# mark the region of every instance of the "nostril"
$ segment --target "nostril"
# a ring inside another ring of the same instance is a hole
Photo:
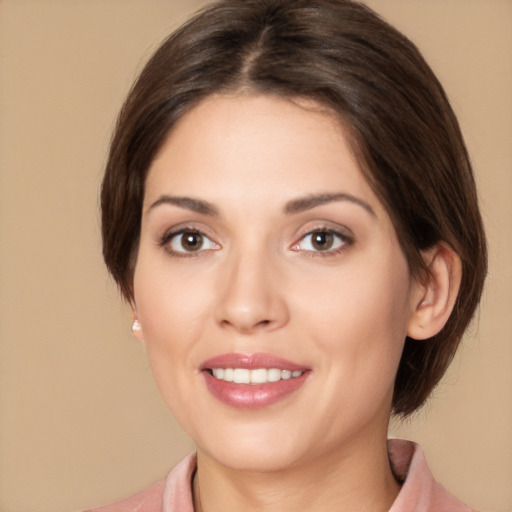
[[[227,320],[222,320],[221,325],[223,327],[227,327],[225,328],[232,326],[232,324]]]
[[[240,331],[241,332],[248,333],[260,329],[264,329],[273,325],[275,323],[271,320],[267,319],[259,321],[253,322],[249,320],[243,321],[244,320],[232,321],[225,319],[221,321],[221,326],[225,328],[232,328]]]

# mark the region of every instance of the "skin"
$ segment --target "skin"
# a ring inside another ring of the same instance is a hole
[[[367,183],[347,143],[341,124],[314,104],[268,96],[247,94],[209,97],[184,116],[173,129],[149,171],[143,209],[140,244],[134,277],[134,313],[142,328],[135,335],[145,342],[151,367],[165,402],[197,445],[198,469],[193,486],[196,510],[324,510],[388,510],[400,490],[387,460],[386,438],[394,380],[406,334],[427,337],[444,322],[449,313],[455,264],[453,254],[442,245],[428,255],[436,278],[440,275],[443,287],[413,280],[388,214]],[[222,403],[209,392],[199,366],[208,358],[232,352],[247,354],[266,352],[308,368],[309,376],[298,390],[273,405],[255,410],[237,409]],[[193,229],[204,236],[196,251],[182,245],[184,231]],[[295,200],[337,193],[337,198],[303,209]],[[330,249],[312,245],[312,235],[325,233],[334,232]],[[169,196],[192,198],[208,204],[215,213],[188,201],[167,200]]]

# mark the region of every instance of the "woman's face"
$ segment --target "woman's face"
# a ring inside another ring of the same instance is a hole
[[[199,452],[233,469],[273,470],[312,461],[327,454],[338,454],[385,435],[395,377],[411,313],[418,298],[418,286],[412,279],[389,217],[369,186],[349,148],[340,124],[312,103],[293,102],[266,95],[211,96],[180,119],[151,166],[146,183],[140,244],[134,279],[134,307],[156,381],[169,408],[197,444]]]

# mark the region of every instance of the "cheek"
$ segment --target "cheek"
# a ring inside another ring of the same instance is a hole
[[[185,378],[196,372],[197,364],[196,348],[205,324],[210,301],[207,286],[199,286],[198,282],[183,272],[170,271],[170,266],[161,264],[148,258],[142,253],[139,257],[134,277],[134,294],[137,313],[142,327],[142,334],[146,348],[150,365],[156,381],[168,405],[181,400],[179,390],[186,390],[186,386],[181,384]]]
[[[157,281],[146,280],[136,294],[137,305],[143,333],[148,360],[154,379],[167,406],[184,429],[188,431],[189,417],[193,409],[189,405],[194,402],[197,391],[191,385],[191,379],[197,374],[197,358],[196,353],[200,327],[203,321],[201,317],[204,310],[196,293],[176,287],[174,283],[168,282],[160,275]]]
[[[303,299],[297,306],[310,331],[315,337],[315,345],[325,357],[331,357],[332,364],[338,365],[339,371],[349,375],[355,380],[388,382],[394,378],[405,340],[408,318],[410,295],[410,276],[405,258],[400,254],[375,257],[372,261],[350,266],[350,271],[331,274],[330,279],[304,281],[304,289],[294,295]],[[310,291],[306,295],[305,287]]]
[[[183,271],[178,267],[151,262],[146,263],[142,258],[136,269],[134,280],[134,291],[136,307],[144,332],[146,342],[152,345],[162,343],[166,345],[180,347],[185,346],[197,337],[201,328],[210,309],[211,299],[211,288],[208,284],[208,276],[202,274],[191,272],[183,265]]]
[[[303,277],[299,289],[293,293],[297,306],[318,319],[319,323],[331,328],[340,327],[349,328],[357,326],[367,328],[375,333],[377,325],[382,323],[401,332],[408,316],[410,296],[410,277],[407,264],[403,257],[383,257],[369,261],[362,261],[357,265],[347,265],[346,269],[342,267],[328,273]]]

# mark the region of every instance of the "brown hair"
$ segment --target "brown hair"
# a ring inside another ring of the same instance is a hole
[[[447,368],[479,301],[486,272],[487,259],[485,239],[470,162],[457,121],[442,87],[417,49],[410,41],[361,3],[345,0],[221,0],[207,6],[165,41],[147,64],[132,89],[121,111],[112,141],[101,196],[104,257],[108,268],[129,301],[138,245],[145,180],[149,166],[176,120],[210,94],[245,90],[278,95],[282,97],[311,99],[333,111],[350,131],[352,147],[368,180],[390,215],[412,273],[418,276],[426,270],[420,252],[443,240],[454,249],[462,260],[462,280],[458,298],[450,319],[439,334],[425,341],[407,339],[396,378],[393,406],[394,414],[408,415],[422,405]]]

